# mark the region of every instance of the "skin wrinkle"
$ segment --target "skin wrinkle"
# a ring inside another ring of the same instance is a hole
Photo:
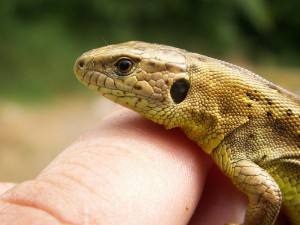
[[[99,146],[102,146],[100,145],[96,145],[92,143],[90,145],[94,146],[94,150],[95,149],[97,148],[97,150]],[[82,146],[86,146],[86,144],[84,143],[82,143]],[[119,147],[115,147],[117,151],[118,148]],[[111,153],[113,150],[110,150]],[[91,150],[87,151],[90,152],[90,151]],[[79,149],[81,149],[80,147]],[[93,156],[92,158],[94,158]],[[110,147],[111,149],[111,146]],[[96,151],[96,153],[97,153],[97,152]],[[77,155],[77,154],[76,153],[76,155]],[[101,153],[101,155],[102,155],[102,154]],[[112,169],[113,169],[113,168],[112,167]],[[99,176],[99,175],[98,174],[98,176]]]
[[[82,187],[87,190],[90,191],[88,192],[94,195],[97,196],[97,192],[96,192],[91,188],[85,185],[84,184],[84,183],[80,181],[82,179],[77,179],[79,178],[75,176],[65,172],[60,172],[60,174],[56,174],[56,178],[63,177],[63,178],[67,178],[69,182],[70,181],[80,185],[80,187]],[[43,180],[50,183],[55,184],[55,182],[52,182],[51,179],[46,179],[48,178],[43,176]],[[78,164],[70,163],[68,164],[70,165],[74,165],[78,166]],[[90,199],[93,200],[93,198]],[[66,163],[65,165],[67,165]],[[60,184],[61,186],[61,183]]]
[[[75,225],[79,225],[78,224],[72,223],[66,221],[52,210],[51,207],[45,207],[45,205],[43,204],[37,204],[37,202],[28,202],[23,200],[25,199],[17,198],[3,198],[3,196],[0,200],[2,202],[8,203],[9,205],[9,207],[14,206],[19,206],[33,209],[39,211],[41,211],[47,214],[57,221],[61,224]],[[26,181],[27,186],[29,182],[33,182],[31,181]],[[40,182],[40,181],[35,180],[35,182]],[[44,182],[42,182],[42,183],[46,183]],[[34,203],[36,204],[31,204]],[[50,182],[49,184],[51,184]],[[7,194],[9,194],[8,192]]]
[[[56,174],[55,179],[56,177],[56,179],[60,177],[67,178],[68,180],[80,185],[80,187],[82,187],[87,190],[91,194],[95,196],[89,198],[90,203],[91,202],[94,202],[94,205],[97,205],[97,201],[93,200],[96,199],[97,199],[98,193],[91,188],[85,185],[81,182],[80,183],[80,179],[76,179],[72,176],[67,174],[68,173],[60,172],[60,174]],[[46,179],[50,177],[49,176],[42,176],[44,181],[51,184],[57,184],[57,182],[53,181],[53,179]],[[104,194],[103,196],[102,194],[101,199],[104,200],[105,198]],[[87,216],[87,214],[84,214],[85,219]],[[66,185],[63,186],[67,187],[71,184]],[[60,186],[62,186],[61,182],[59,185]],[[68,163],[71,165],[72,165],[72,163]],[[82,203],[85,204],[85,201]],[[64,179],[63,179],[64,181],[66,180]],[[53,176],[51,177],[52,178],[53,178]],[[78,166],[77,164],[76,166]],[[90,219],[90,216],[89,217]]]
[[[59,183],[60,190],[62,186],[63,186],[67,188],[70,186],[79,186],[77,185],[78,183],[81,188],[83,187],[84,189],[88,190],[88,192],[84,191],[84,193],[90,193],[94,195],[94,197],[89,197],[89,204],[93,204],[90,202],[95,200],[92,199],[99,199],[99,193],[97,193],[92,189],[88,187],[82,183],[72,175],[69,175],[63,171],[58,172],[60,173],[55,173],[55,176],[53,176],[53,173],[49,174],[46,176],[42,174],[39,180],[43,182],[44,183],[50,184],[50,186],[56,187],[58,183],[54,181],[59,178],[59,177],[63,177],[64,183]],[[49,215],[50,214],[55,216],[57,214],[56,218],[58,217],[60,222],[61,221],[69,225],[71,224],[68,220],[68,222],[64,221],[61,216],[59,217],[57,213],[51,212],[51,207],[47,207],[39,201],[32,201],[36,203],[34,204],[35,208],[41,208],[41,210],[47,211]],[[110,201],[105,195],[101,195],[101,200],[105,200],[106,198],[106,203]],[[77,184],[75,185],[70,185],[69,181],[74,182]],[[81,225],[83,223],[72,223],[72,224],[76,224]],[[72,163],[67,163],[69,164],[63,163],[66,165],[72,165]],[[47,179],[47,177],[50,177],[55,179],[55,180],[51,179]],[[93,205],[98,205],[96,204],[100,201],[96,201]],[[30,203],[29,201],[28,205],[32,205],[31,201]],[[76,167],[78,167],[78,164],[76,164]],[[68,179],[66,181],[65,177],[66,178]],[[89,176],[92,177],[94,176]],[[85,202],[84,200],[83,203]]]
[[[47,211],[44,209],[37,208],[32,206],[17,204],[19,203],[13,203],[9,201],[1,200],[0,198],[0,202],[6,203],[7,205],[7,206],[2,208],[3,211],[2,212],[7,210],[10,208],[15,206],[19,208],[21,207],[21,210],[25,210],[29,209],[29,210],[33,216],[35,217],[31,219],[38,219],[36,217],[36,212],[40,214],[41,214],[42,212],[44,221],[47,221],[47,225],[49,224],[50,225],[49,220],[51,221],[51,225],[53,225],[53,220],[56,222],[58,222],[54,224],[61,225],[80,225],[78,224],[72,224],[68,222],[65,222],[59,218],[55,215],[51,214],[51,212]],[[14,217],[11,219],[14,221],[14,225],[15,223],[23,225],[24,224],[23,222],[24,220],[28,220],[30,218],[23,218],[23,220],[21,224],[19,220],[18,222],[14,214],[9,214],[8,216]],[[10,225],[12,223],[7,223],[7,221],[3,221],[3,219],[1,224],[5,223]],[[34,220],[30,220],[31,224],[33,224],[33,221]],[[0,215],[0,220],[3,216]],[[45,219],[45,214],[48,217],[46,218]],[[39,223],[34,223],[35,224],[41,224]],[[33,214],[32,211],[32,210],[34,210]],[[21,213],[21,215],[23,214],[25,213]],[[20,214],[17,215],[20,216]],[[39,215],[38,215],[39,217],[41,216]]]

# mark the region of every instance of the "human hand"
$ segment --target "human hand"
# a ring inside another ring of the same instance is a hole
[[[247,198],[234,187],[231,183],[213,164],[211,158],[207,155],[194,143],[187,138],[180,129],[166,130],[162,127],[125,108],[119,107],[104,119],[92,130],[83,135],[60,154],[36,179],[17,184],[12,188],[13,184],[0,184],[0,192],[4,193],[0,199],[0,218],[1,224],[41,224],[45,225],[64,224],[179,224],[209,224],[216,225],[228,222],[242,222],[247,205]]]

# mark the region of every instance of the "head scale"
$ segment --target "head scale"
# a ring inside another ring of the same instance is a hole
[[[190,87],[190,78],[186,70],[186,51],[181,49],[160,45],[141,42],[128,42],[121,44],[108,46],[87,52],[77,59],[74,69],[77,77],[80,81],[91,89],[117,103],[134,110],[144,115],[155,122],[162,124],[169,128],[177,126],[183,118],[176,118],[175,113],[185,109],[183,101],[186,97]]]

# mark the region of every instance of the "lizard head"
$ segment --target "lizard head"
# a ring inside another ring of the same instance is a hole
[[[157,123],[165,125],[168,128],[179,126],[188,115],[185,111],[187,107],[184,102],[190,88],[190,78],[186,70],[186,51],[181,49],[160,45],[134,41],[130,42],[94,49],[85,53],[77,59],[74,67],[75,73],[79,81],[94,91],[117,103],[140,113]]]

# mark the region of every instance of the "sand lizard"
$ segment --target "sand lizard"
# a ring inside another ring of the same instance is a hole
[[[247,70],[229,63],[169,46],[132,41],[125,43],[103,47],[89,51],[77,59],[74,69],[78,79],[86,86],[113,101],[140,113],[155,122],[163,125],[167,128],[180,127],[190,139],[194,141],[207,153],[211,155],[218,166],[232,181],[236,187],[247,195],[249,200],[247,211],[243,225],[272,225],[282,207],[293,225],[300,225],[300,98]]]

